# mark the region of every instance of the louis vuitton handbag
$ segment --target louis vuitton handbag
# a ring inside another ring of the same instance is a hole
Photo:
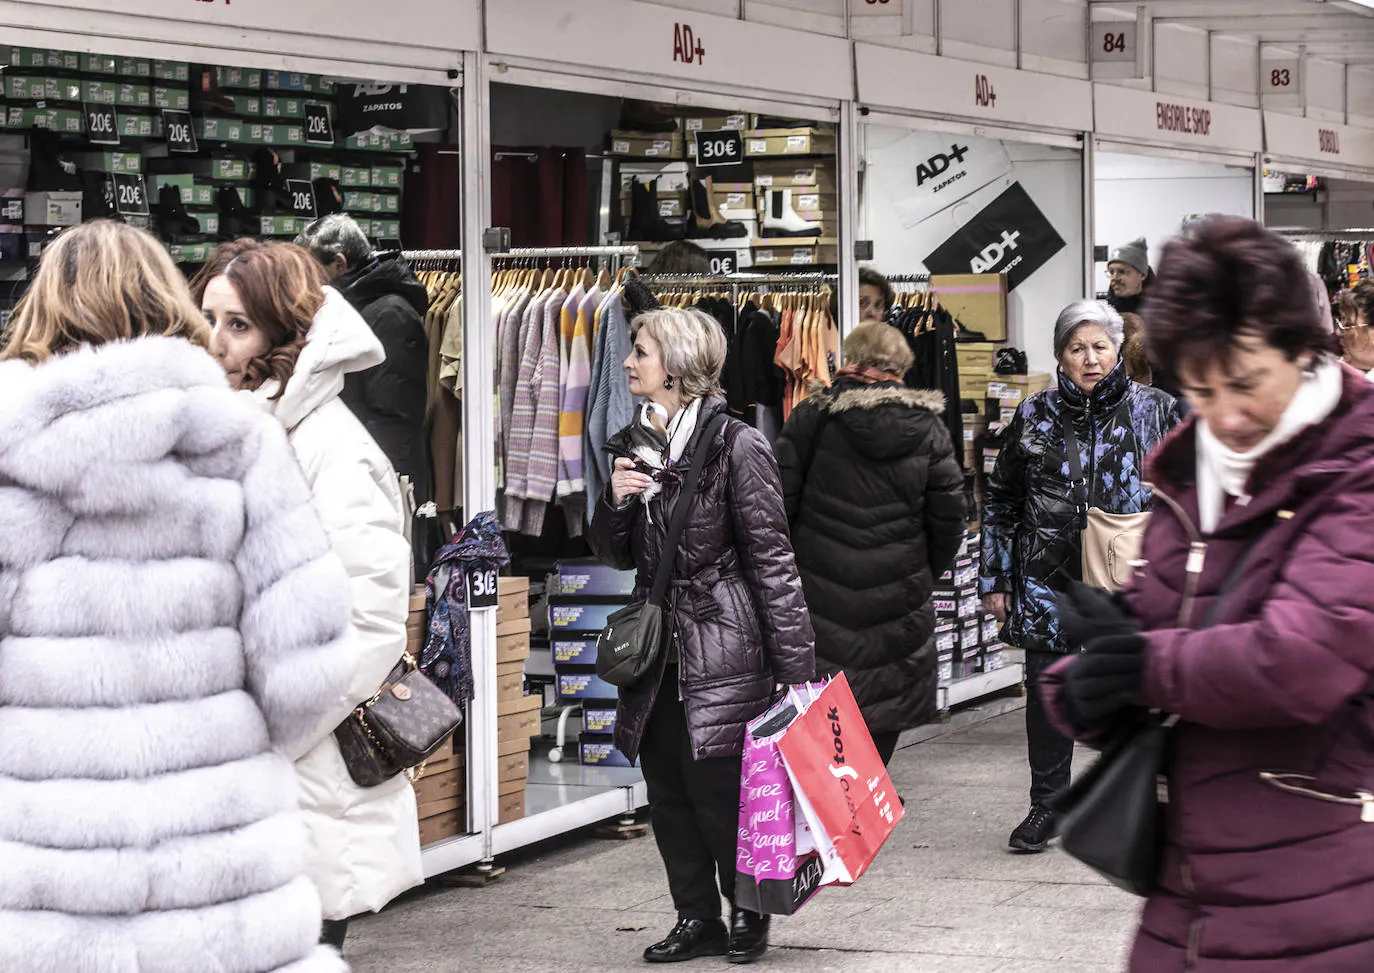
[[[413,656],[406,652],[377,693],[357,708],[334,732],[350,776],[361,787],[376,786],[425,761],[451,736],[461,723],[462,713],[458,706],[426,676],[419,669]]]

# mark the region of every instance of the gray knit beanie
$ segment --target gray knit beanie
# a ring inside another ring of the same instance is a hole
[[[1120,262],[1134,268],[1143,275],[1148,276],[1150,271],[1147,240],[1143,237],[1117,247],[1111,251],[1108,264]]]
[[[1059,314],[1054,331],[1054,351],[1056,359],[1061,358],[1074,333],[1083,325],[1099,325],[1106,331],[1118,353],[1124,341],[1124,324],[1120,315],[1104,302],[1093,300],[1079,300],[1070,304]]]

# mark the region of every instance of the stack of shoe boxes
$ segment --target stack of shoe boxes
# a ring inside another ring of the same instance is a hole
[[[9,262],[22,262],[25,258],[24,227],[24,190],[16,188],[0,188],[0,263]]]
[[[32,155],[36,173],[27,190],[45,194],[35,205],[47,213],[54,193],[71,193],[84,201],[81,219],[115,216],[160,234],[179,263],[202,263],[217,240],[246,235],[292,239],[311,219],[293,207],[284,179],[297,177],[297,167],[350,165],[359,176],[352,208],[365,232],[387,243],[399,242],[403,164],[414,143],[408,133],[340,135],[332,147],[308,144],[305,129],[306,106],[322,104],[333,114],[334,84],[315,75],[230,67],[199,67],[189,63],[26,48],[0,48],[0,129],[27,135],[31,144],[44,132],[50,142],[20,148]],[[189,111],[200,152],[191,155],[172,153],[166,143],[163,111]],[[91,144],[82,105],[110,105],[115,111],[117,146]],[[116,203],[113,177],[118,174],[144,176],[149,215],[141,216]],[[345,209],[338,179],[315,176],[316,215]],[[22,256],[34,260],[58,224],[33,224]],[[239,169],[211,171],[205,166],[223,161]],[[13,249],[13,240],[5,240],[5,253]]]
[[[756,158],[754,182],[755,202],[760,221],[760,237],[752,242],[755,267],[786,267],[836,263],[838,258],[838,200],[835,162],[833,158],[803,158],[785,156]]]
[[[461,731],[450,739],[417,770],[412,780],[417,802],[421,845],[425,846],[464,833],[467,827],[464,741]],[[424,586],[417,586],[411,595],[407,631],[407,650],[417,661],[422,654],[427,632],[426,600]]]
[[[539,734],[543,699],[541,694],[526,695],[524,689],[524,665],[530,654],[531,620],[529,610],[530,580],[525,577],[502,577],[498,583],[497,638],[496,662],[498,693],[497,703],[498,743],[497,753],[499,788],[498,823],[504,824],[524,817],[526,780],[528,775],[531,738]]]
[[[990,647],[1000,651],[998,624],[992,616],[982,610],[978,584],[981,538],[977,533],[967,533],[953,564],[937,581],[933,596],[936,624],[935,636],[941,685],[984,671],[986,667],[986,652]]]
[[[617,689],[597,676],[595,671],[597,638],[611,614],[628,604],[634,585],[635,572],[614,570],[594,560],[571,560],[560,563],[550,582],[549,597],[550,633],[555,673],[556,694],[560,705],[580,705],[583,713],[583,731],[579,740],[579,760],[583,765],[630,766],[630,762],[613,745]]]

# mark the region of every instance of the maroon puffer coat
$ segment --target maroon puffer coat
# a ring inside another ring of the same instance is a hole
[[[767,708],[776,683],[795,684],[811,680],[815,670],[813,633],[788,533],[779,472],[770,447],[759,431],[730,418],[712,442],[700,442],[705,429],[726,404],[721,398],[703,400],[696,430],[676,468],[687,471],[697,448],[710,450],[683,534],[665,607],[668,629],[678,650],[680,686],[661,689],[682,693],[695,758],[740,756],[746,723]],[[670,480],[647,507],[637,499],[618,511],[611,502],[609,485],[598,502],[588,538],[598,557],[621,570],[638,569],[636,597],[648,597],[665,539],[667,515],[681,489]],[[667,654],[662,654],[657,667],[638,685],[620,692],[615,731],[616,746],[631,760],[636,756],[666,668]]]
[[[1131,973],[1355,973],[1374,970],[1374,821],[1374,758],[1374,405],[1374,385],[1347,368],[1342,400],[1333,416],[1261,462],[1251,478],[1252,501],[1232,507],[1209,538],[1196,537],[1195,428],[1189,422],[1162,446],[1149,465],[1158,493],[1179,504],[1155,503],[1141,555],[1149,564],[1137,572],[1127,596],[1147,635],[1142,703],[1180,715],[1168,774],[1170,799],[1160,886],[1147,902],[1130,964]],[[1240,582],[1222,603],[1212,628],[1192,630],[1203,622],[1236,561],[1247,556]],[[1206,543],[1192,605],[1184,606],[1190,543]],[[1056,705],[1068,659],[1049,672],[1041,688],[1053,710]],[[1262,777],[1270,773],[1303,775],[1287,779],[1309,793],[1293,793]]]

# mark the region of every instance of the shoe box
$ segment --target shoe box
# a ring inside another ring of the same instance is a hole
[[[621,767],[628,768],[634,766],[622,752],[617,748],[610,737],[583,733],[579,738],[579,762],[585,766]]]
[[[681,132],[640,132],[612,130],[609,137],[609,154],[619,157],[676,160],[685,159],[684,139]]]
[[[834,238],[809,238],[807,243],[801,245],[796,238],[777,240],[753,240],[751,246],[754,267],[789,267],[838,263],[838,240]]]
[[[681,129],[690,138],[692,134],[698,131],[718,131],[725,130],[744,131],[751,128],[750,117],[747,113],[737,113],[729,114],[709,113],[703,114],[689,113],[677,118]]]
[[[1032,396],[1049,388],[1053,377],[1048,372],[1033,372],[1026,375],[997,375],[987,384],[987,397],[998,401],[1000,406],[1017,407]]]
[[[636,572],[617,570],[593,559],[562,560],[551,578],[549,590],[551,596],[564,597],[589,597],[627,600],[633,592]]]
[[[774,159],[776,160],[756,160],[754,182],[756,194],[761,190],[773,188],[797,190],[800,195],[835,196],[838,191],[835,162],[831,160],[804,160]]]
[[[837,149],[835,132],[825,132],[812,128],[792,129],[755,129],[743,133],[746,158],[762,158],[817,155],[834,155]]]
[[[15,262],[24,261],[26,254],[24,227],[24,190],[16,188],[0,190],[0,262]]]
[[[978,564],[974,557],[966,554],[957,557],[951,567],[936,579],[937,586],[944,588],[965,589],[976,584],[978,579]]]
[[[83,192],[79,191],[28,192],[23,198],[23,223],[29,227],[58,227],[63,228],[77,225],[82,222],[83,202]]]
[[[556,677],[557,697],[561,700],[615,700],[618,695],[616,687],[604,681],[593,671],[559,671]]]

